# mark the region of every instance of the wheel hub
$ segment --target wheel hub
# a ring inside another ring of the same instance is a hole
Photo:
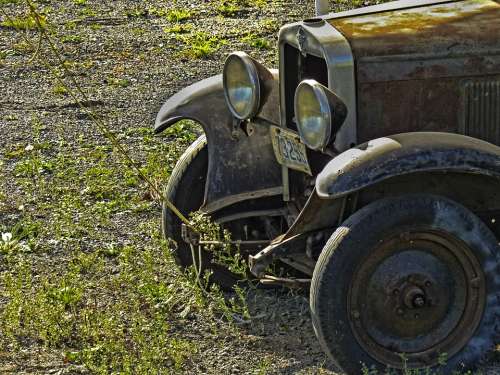
[[[349,296],[350,322],[356,338],[361,346],[373,357],[381,362],[394,367],[402,367],[401,352],[408,360],[407,365],[414,367],[431,366],[437,363],[439,353],[446,353],[451,356],[462,348],[472,335],[480,320],[484,308],[485,292],[484,277],[480,266],[470,249],[464,244],[444,233],[428,231],[419,231],[391,237],[374,250],[360,265],[354,274]]]

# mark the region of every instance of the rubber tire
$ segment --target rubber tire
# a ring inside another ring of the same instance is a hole
[[[188,148],[179,159],[172,172],[165,190],[165,195],[179,210],[185,216],[199,209],[203,203],[208,165],[208,154],[206,138],[203,134],[194,142]],[[163,203],[162,214],[162,231],[166,239],[171,239],[176,243],[173,253],[177,264],[184,269],[191,266],[193,262],[190,246],[182,239],[181,232],[182,221]],[[211,281],[219,285],[225,290],[230,290],[238,280],[236,276],[224,267],[212,263],[210,253],[202,251],[202,271],[208,269],[212,271]]]
[[[366,206],[355,213],[342,224],[332,235],[322,251],[314,271],[310,292],[310,305],[314,330],[324,351],[348,374],[360,374],[362,363],[369,367],[374,366],[380,371],[386,370],[386,366],[369,356],[358,343],[351,329],[347,315],[348,290],[353,272],[359,261],[364,258],[389,231],[393,233],[395,228],[401,227],[403,232],[416,223],[436,229],[444,230],[459,238],[470,246],[481,265],[485,274],[487,298],[483,317],[476,331],[464,348],[447,360],[447,364],[439,369],[446,375],[454,370],[466,370],[476,367],[486,353],[499,343],[500,325],[500,249],[498,240],[486,225],[466,208],[455,202],[443,197],[423,195],[408,195],[379,200]]]

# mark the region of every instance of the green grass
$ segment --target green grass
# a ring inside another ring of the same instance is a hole
[[[268,0],[216,0],[214,4],[215,4],[215,8],[218,13],[219,14],[225,17],[233,17],[237,15],[247,8],[261,8],[268,4]]]
[[[194,58],[204,58],[208,57],[216,52],[221,46],[225,41],[220,39],[216,36],[202,31],[198,31],[198,32],[184,36],[181,36],[180,39],[185,44],[186,48],[182,54],[187,57]]]
[[[106,80],[107,84],[110,86],[116,87],[120,87],[124,88],[129,86],[131,83],[132,82],[128,79],[124,78],[108,77]]]
[[[168,34],[186,34],[192,31],[193,27],[192,25],[188,24],[175,24],[174,26],[170,27],[164,27],[163,31]]]
[[[18,4],[22,1],[24,0],[0,0],[0,7],[1,5],[14,4]]]
[[[9,19],[4,19],[0,24],[0,26],[7,28],[19,30],[34,30],[39,28],[38,21],[41,27],[46,27],[46,19],[44,16],[40,16],[38,20],[33,16],[34,15],[30,13],[24,16],[12,17]]]
[[[62,128],[59,138],[48,142],[40,140],[46,127],[40,120],[33,118],[31,142],[28,146],[17,144],[11,146],[5,156],[15,164],[14,171],[22,199],[18,202],[8,202],[6,195],[0,194],[0,209],[5,205],[21,213],[16,221],[0,222],[0,263],[4,271],[0,274],[0,295],[4,302],[0,308],[0,350],[19,350],[34,343],[64,353],[64,361],[69,364],[82,365],[95,374],[121,373],[126,374],[149,373],[178,373],[198,351],[196,340],[184,338],[172,329],[171,322],[186,319],[193,314],[218,315],[230,321],[234,314],[248,316],[242,289],[228,301],[216,287],[208,293],[207,275],[196,276],[193,270],[185,274],[177,271],[168,244],[160,237],[156,202],[144,198],[145,187],[135,173],[125,167],[109,145],[92,143],[81,137],[76,152],[65,140]],[[184,120],[168,130],[163,137],[167,139],[175,137],[177,142],[159,142],[150,128],[133,128],[117,136],[137,139],[145,150],[142,172],[160,186],[164,186],[173,165],[184,148],[197,137],[198,128]],[[113,226],[117,217],[127,211],[147,213],[149,218],[131,228],[121,227],[120,232],[131,232],[126,243],[114,242]],[[64,255],[54,258],[44,256],[58,251],[61,245],[65,248]],[[85,243],[87,238],[99,239],[91,244]],[[50,259],[58,259],[55,268]]]
[[[227,17],[232,17],[236,15],[240,12],[242,11],[242,7],[236,3],[231,1],[222,1],[216,8],[217,12],[221,15]]]
[[[271,47],[271,43],[266,39],[255,34],[251,33],[241,39],[242,42],[249,45],[250,46],[259,49],[268,49]]]
[[[168,21],[173,22],[181,22],[186,20],[192,17],[192,13],[190,11],[183,9],[172,9],[174,10],[170,10],[166,13],[166,17]]]

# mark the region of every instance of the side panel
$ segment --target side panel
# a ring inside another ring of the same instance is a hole
[[[171,97],[162,107],[156,119],[155,132],[160,132],[181,119],[193,119],[201,124],[207,137],[209,160],[209,164],[203,211],[212,212],[220,208],[245,200],[249,199],[283,194],[282,184],[281,167],[276,161],[269,134],[269,126],[265,123],[251,123],[244,127],[235,122],[226,105],[223,93],[222,76],[218,75],[204,80],[188,87]],[[271,112],[266,104],[276,103],[277,90],[273,91],[271,86],[267,100],[262,109],[262,117],[267,117],[271,120]],[[269,83],[277,88],[277,83]]]

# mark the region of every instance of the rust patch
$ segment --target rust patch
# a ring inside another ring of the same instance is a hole
[[[388,12],[380,14],[374,14],[350,18],[332,20],[332,24],[350,37],[367,37],[382,34],[409,33],[418,33],[430,28],[462,20],[464,18],[476,15],[491,10],[499,10],[500,6],[497,2],[480,0],[469,0],[460,2],[424,7]]]
[[[499,1],[481,0],[469,0],[463,1],[359,16],[329,20],[331,24],[344,34],[351,44],[357,58],[407,54],[430,53],[443,55],[464,52],[475,52],[487,50],[500,52],[500,44],[499,40],[500,30],[500,5]]]

